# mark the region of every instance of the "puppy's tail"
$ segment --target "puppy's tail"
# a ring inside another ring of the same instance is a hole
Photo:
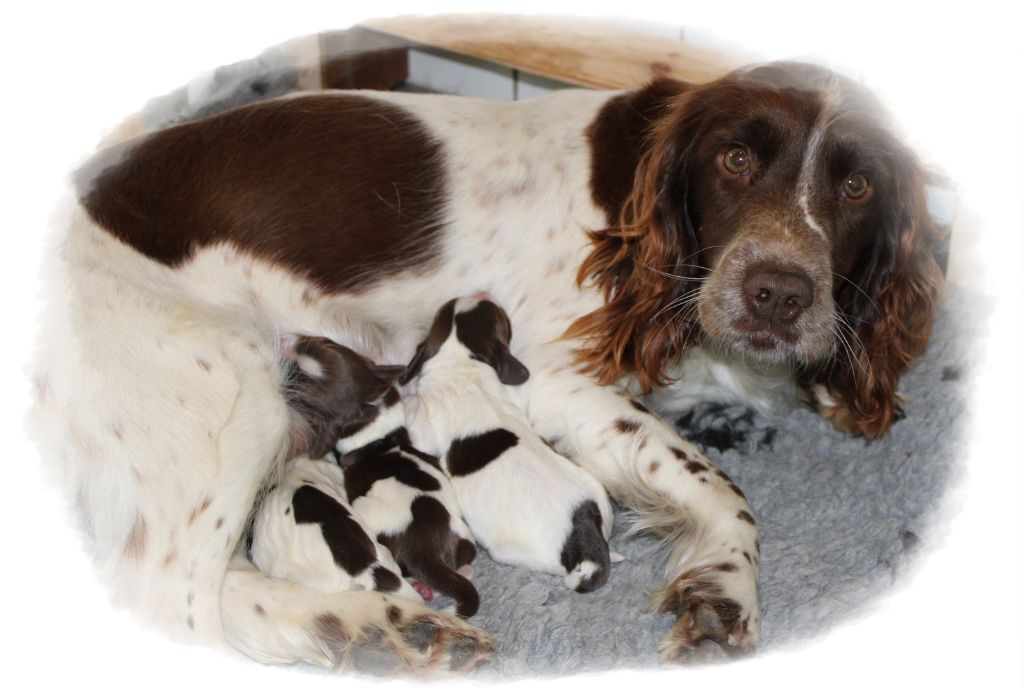
[[[479,609],[479,595],[475,587],[468,578],[443,563],[440,559],[432,557],[421,561],[412,562],[409,567],[410,573],[418,579],[430,585],[438,591],[455,599],[457,604],[456,612],[460,617],[467,618],[472,617]]]

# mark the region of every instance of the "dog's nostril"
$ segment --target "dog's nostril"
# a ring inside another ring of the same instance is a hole
[[[744,295],[748,298],[747,305],[748,311],[758,318],[787,324],[791,323],[807,308],[814,302],[813,285],[808,275],[801,270],[785,270],[772,266],[757,266],[748,270],[743,283]]]

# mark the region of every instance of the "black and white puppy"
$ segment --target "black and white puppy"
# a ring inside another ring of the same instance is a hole
[[[402,381],[407,386],[406,417],[414,446],[441,456],[464,516],[475,537],[497,561],[564,575],[567,587],[584,593],[602,586],[608,577],[610,555],[607,539],[611,530],[612,512],[605,490],[595,478],[563,457],[534,434],[526,416],[506,390],[505,385],[520,385],[529,379],[529,370],[510,353],[511,324],[504,310],[479,294],[447,302],[436,314],[430,332],[418,348]]]
[[[342,472],[332,461],[300,457],[289,461],[282,480],[270,492],[262,503],[254,519],[250,555],[254,565],[268,575],[329,593],[354,589],[370,589],[422,602],[420,595],[401,575],[401,570],[388,549],[376,542],[344,498]]]
[[[333,451],[344,474],[344,494],[362,525],[393,555],[403,574],[425,584],[420,595],[429,598],[433,588],[456,599],[456,613],[466,618],[476,613],[480,597],[469,579],[476,550],[469,529],[463,521],[448,479],[441,471],[437,459],[413,448],[406,431],[404,409],[393,384],[402,367],[378,366],[349,349],[325,338],[299,337],[285,344],[286,355],[292,355],[297,368],[289,399],[293,406],[300,409],[308,439],[316,443],[314,453],[321,456]]]
[[[268,493],[254,517],[250,555],[254,565],[269,575],[327,592],[359,588],[391,593],[419,601],[420,595],[401,575],[401,570],[388,549],[375,541],[346,500],[343,473],[333,461],[324,457],[330,437],[368,421],[374,402],[384,395],[396,371],[376,367],[355,353],[329,341],[310,338],[287,339],[282,344],[283,355],[288,362],[286,392],[293,417],[292,459],[287,462],[282,478]]]

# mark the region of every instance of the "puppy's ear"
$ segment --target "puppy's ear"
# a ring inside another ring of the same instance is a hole
[[[405,385],[419,374],[425,362],[431,358],[434,353],[430,350],[428,342],[425,340],[418,345],[415,353],[412,359],[406,367],[399,381],[400,385]]]
[[[530,374],[528,368],[512,355],[506,346],[502,346],[495,350],[493,366],[501,382],[506,385],[520,385],[526,382],[529,378]]]
[[[451,332],[453,324],[456,299],[452,299],[441,307],[435,315],[430,331],[424,340],[418,345],[415,353],[398,383],[405,385],[418,375],[422,369],[423,365],[439,351],[441,346],[447,339]]]

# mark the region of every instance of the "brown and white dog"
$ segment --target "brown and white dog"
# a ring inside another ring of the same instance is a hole
[[[697,87],[666,80],[629,92],[565,91],[526,102],[504,103],[437,95],[335,92],[268,101],[177,126],[108,148],[78,174],[76,199],[51,260],[51,295],[35,366],[37,439],[64,479],[103,573],[120,601],[191,641],[225,642],[260,660],[335,663],[351,642],[376,627],[401,651],[405,629],[427,619],[439,630],[435,645],[408,658],[441,663],[453,638],[489,647],[489,637],[449,615],[372,591],[323,593],[268,578],[237,557],[236,549],[258,490],[282,465],[288,446],[289,414],[280,393],[279,334],[297,333],[330,337],[381,363],[407,363],[438,305],[449,298],[487,290],[508,312],[516,330],[512,348],[532,374],[521,397],[535,431],[589,471],[672,546],[657,607],[679,615],[661,650],[673,659],[707,637],[742,651],[758,644],[758,533],[747,499],[698,449],[630,398],[682,376],[677,387],[691,387],[687,364],[696,359],[753,398],[762,372],[780,372],[816,393],[819,410],[845,429],[874,438],[887,430],[898,412],[896,385],[902,370],[925,346],[940,278],[920,171],[913,156],[889,133],[876,102],[857,85],[815,66],[773,63]]]

